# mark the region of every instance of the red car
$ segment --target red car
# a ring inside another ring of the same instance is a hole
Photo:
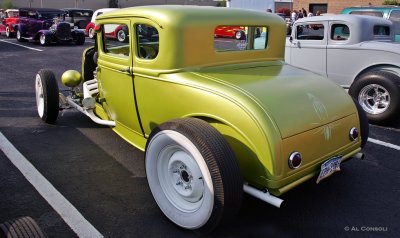
[[[15,28],[16,26],[19,22],[19,10],[15,9],[7,9],[5,12],[5,17],[2,22],[5,27],[6,37],[11,37],[15,36]]]
[[[108,12],[119,9],[117,8],[103,8],[95,11],[92,16],[91,21],[86,27],[86,32],[85,30],[86,36],[87,34],[89,38],[93,39],[95,34],[94,30],[95,26],[95,20],[97,16],[102,14]]]
[[[115,39],[119,41],[120,42],[127,42],[129,35],[128,31],[128,27],[125,25],[108,24],[108,28],[104,29],[105,34],[107,38]]]
[[[216,28],[214,33],[215,37],[225,37],[234,38],[238,40],[242,40],[245,39],[245,27],[239,26],[219,26]]]

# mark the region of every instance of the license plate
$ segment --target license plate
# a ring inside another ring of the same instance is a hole
[[[340,171],[340,165],[342,157],[340,156],[329,159],[321,165],[321,170],[317,180],[317,184],[322,180],[328,177],[334,173],[338,171]]]

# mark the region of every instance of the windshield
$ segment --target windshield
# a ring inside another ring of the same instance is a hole
[[[9,11],[7,12],[6,13],[6,17],[11,17],[9,18],[14,17],[18,17],[19,15],[19,11]]]
[[[56,13],[47,12],[45,13],[39,13],[38,18],[41,19],[53,19],[58,18],[56,19],[61,19],[63,18],[63,14],[62,14],[58,12]]]

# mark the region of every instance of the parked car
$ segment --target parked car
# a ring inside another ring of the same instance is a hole
[[[110,24],[104,31],[107,38],[112,39],[118,40],[120,42],[124,42],[128,41],[129,33],[127,25],[122,24],[124,25],[114,24],[115,25]]]
[[[57,9],[43,8],[20,8],[20,21],[16,28],[16,36],[18,41],[24,41],[31,40],[38,41],[43,46],[48,45],[53,42],[62,43],[73,42],[78,45],[83,45],[85,41],[85,36],[83,30],[71,29],[70,24],[63,21],[65,12]]]
[[[245,28],[242,26],[220,26],[216,28],[215,29],[214,37],[225,37],[234,38],[238,40],[242,40],[245,39]]]
[[[2,21],[2,23],[5,27],[5,33],[7,38],[13,37],[15,34],[15,28],[19,21],[19,10],[17,9],[6,9],[4,13],[4,18]]]
[[[277,15],[243,9],[164,5],[121,9],[96,17],[96,45],[83,51],[82,74],[74,70],[64,72],[60,81],[71,90],[59,91],[56,77],[51,70],[41,69],[35,79],[36,96],[39,118],[48,123],[54,123],[57,119],[59,111],[75,108],[92,119],[96,123],[109,126],[120,136],[145,153],[145,168],[150,189],[156,202],[164,214],[178,226],[202,232],[210,231],[233,216],[240,208],[243,191],[278,207],[283,202],[278,196],[310,179],[318,182],[339,170],[341,162],[354,158],[362,158],[360,151],[368,136],[368,124],[364,113],[344,90],[326,78],[284,63],[285,22]],[[219,41],[213,37],[216,28],[230,24],[241,25],[247,29],[246,40]],[[112,41],[103,31],[110,25],[125,25],[131,34],[127,42]],[[255,50],[256,27],[268,31],[263,46]]]
[[[95,21],[96,17],[104,13],[108,12],[119,9],[117,8],[104,8],[96,10],[92,16],[90,23],[86,26],[86,28],[85,32],[88,37],[92,39],[94,38],[95,34],[94,29],[95,25]]]
[[[398,6],[358,6],[356,7],[352,7],[346,8],[342,10],[342,14],[343,14],[366,15],[380,17],[392,21],[393,25],[393,29],[395,37],[395,40],[399,42],[400,40],[400,7]]]
[[[310,70],[327,77],[349,91],[367,113],[370,122],[381,123],[388,122],[398,117],[400,112],[400,45],[394,42],[392,23],[385,19],[369,16],[347,15],[333,15],[331,16],[310,17],[296,21],[294,25],[292,35],[287,39],[286,44],[285,58],[286,62],[294,66]]]
[[[71,26],[71,28],[75,28],[85,30],[87,25],[89,24],[91,19],[93,15],[93,10],[89,9],[73,8],[63,8],[65,9],[60,9],[65,11],[65,22],[68,22]]]

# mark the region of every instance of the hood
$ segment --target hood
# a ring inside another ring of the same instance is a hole
[[[279,62],[271,65],[262,65],[255,67],[240,67],[222,70],[218,70],[218,72],[201,72],[203,76],[223,84],[226,91],[225,94],[229,94],[235,100],[244,105],[247,105],[249,99],[252,105],[261,110],[271,118],[279,128],[282,138],[286,138],[333,122],[356,112],[354,104],[349,95],[339,86],[325,78],[310,72]]]

